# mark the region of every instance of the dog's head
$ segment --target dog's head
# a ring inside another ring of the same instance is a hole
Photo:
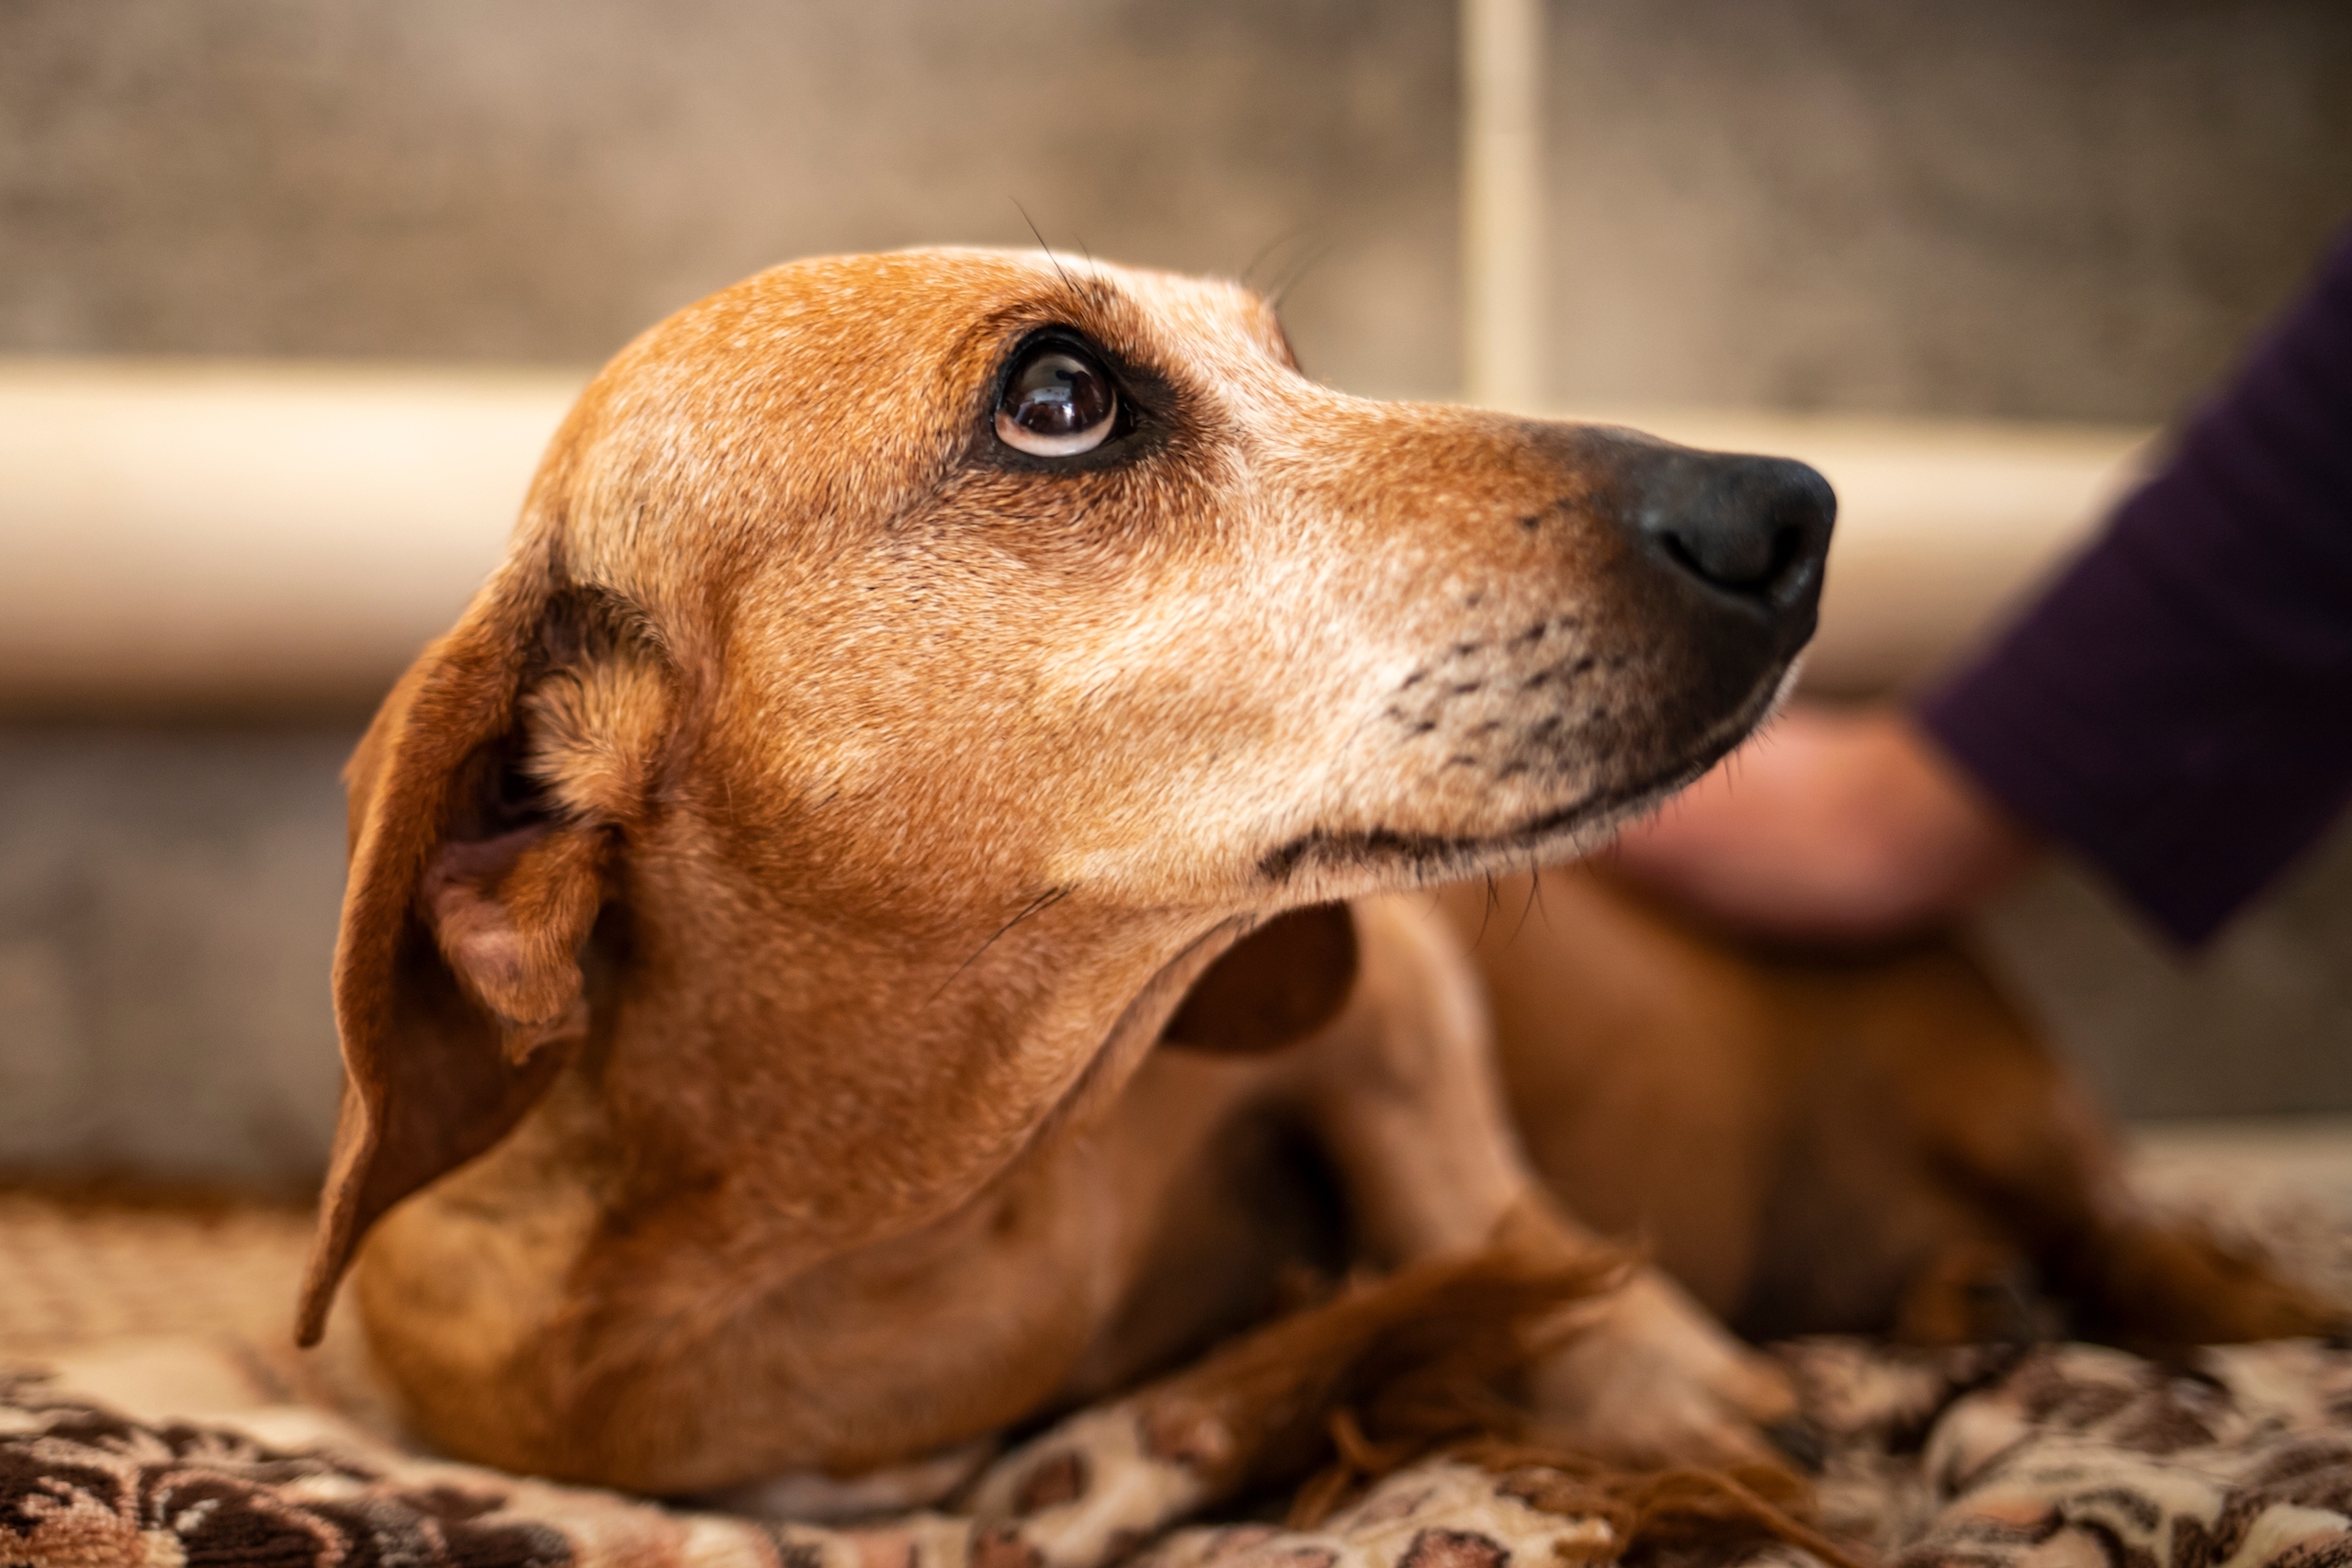
[[[498,1139],[581,1043],[626,1025],[663,1042],[662,1069],[718,1123],[814,1100],[868,1135],[955,1089],[992,1153],[937,1178],[942,1191],[992,1168],[1084,1078],[1121,1020],[1149,1041],[1209,958],[1250,921],[1284,909],[1564,856],[1707,767],[1766,714],[1812,629],[1834,503],[1818,475],[1788,461],[1697,454],[1627,432],[1344,397],[1304,378],[1269,307],[1239,287],[1035,256],[950,251],[808,262],[770,271],[681,313],[629,346],[584,394],[541,468],[508,558],[456,627],[401,682],[353,763],[353,870],[335,977],[350,1083],[308,1310],[312,1326],[357,1235],[387,1205]],[[860,1055],[885,1010],[897,1046]]]

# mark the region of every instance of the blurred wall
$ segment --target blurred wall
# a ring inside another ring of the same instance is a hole
[[[1295,334],[1316,369],[1369,391],[1443,393],[1453,384],[1453,21],[1449,5],[1347,0],[1188,0],[1181,6],[1080,0],[4,0],[0,13],[0,349],[599,362],[653,320],[755,269],[796,255],[942,243],[1033,245],[1023,206],[1052,245],[1127,260],[1280,279],[1319,254],[1325,260],[1290,302]]]
[[[2162,420],[2232,362],[2244,340],[2291,291],[2332,230],[2352,216],[2352,6],[2328,0],[1569,0],[1553,5],[1553,237],[1562,390],[1581,400],[1690,401],[2073,419]]]
[[[1018,200],[1051,243],[1118,259],[1297,281],[1285,310],[1309,368],[1339,385],[1383,395],[1448,395],[1455,386],[1453,7],[1442,0],[865,0],[854,6],[799,0],[0,0],[0,349],[596,361],[663,313],[764,264],[803,254],[939,242],[1031,243]],[[1727,403],[2141,421],[2169,416],[2288,293],[2330,229],[2352,214],[2352,6],[2314,0],[1558,0],[1550,7],[1554,391],[1566,400]]]
[[[326,984],[343,877],[343,809],[336,774],[356,730],[325,727],[0,729],[0,1172],[28,1168],[78,1173],[127,1169],[272,1188],[300,1183],[323,1169],[340,1079]]]

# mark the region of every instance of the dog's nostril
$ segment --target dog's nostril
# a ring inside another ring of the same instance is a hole
[[[1736,592],[1765,590],[1782,576],[1796,560],[1803,547],[1803,528],[1773,518],[1757,526],[1736,520],[1727,525],[1668,527],[1658,531],[1663,551],[1684,570],[1719,588]]]
[[[1710,581],[1720,581],[1720,574],[1710,568],[1679,533],[1666,528],[1657,532],[1661,548],[1669,558],[1688,572]]]
[[[1783,459],[1679,453],[1646,483],[1638,515],[1642,532],[1673,566],[1720,592],[1781,608],[1817,590],[1820,562],[1826,547],[1835,510],[1834,493],[1817,472],[1805,465]]]

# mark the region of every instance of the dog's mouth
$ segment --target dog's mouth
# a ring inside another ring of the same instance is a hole
[[[1758,729],[1795,685],[1800,660],[1792,659],[1724,720],[1719,722],[1673,764],[1591,788],[1564,805],[1536,813],[1505,829],[1475,834],[1446,834],[1377,827],[1355,829],[1314,829],[1275,846],[1259,858],[1258,873],[1270,883],[1285,884],[1312,870],[1341,874],[1403,871],[1410,881],[1423,886],[1471,876],[1505,863],[1521,867],[1554,856],[1568,858],[1587,849],[1600,831],[1643,814],[1694,782]]]

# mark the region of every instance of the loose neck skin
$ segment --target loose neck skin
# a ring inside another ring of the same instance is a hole
[[[1053,1397],[1125,1289],[1093,1262],[1112,1252],[1121,1217],[1086,1170],[1096,1154],[1084,1133],[1112,1106],[1194,980],[1232,942],[1240,925],[1185,913],[1092,910],[1069,898],[1004,933],[958,972],[951,944],[909,941],[872,920],[776,920],[745,876],[703,865],[667,883],[658,872],[631,874],[593,992],[594,1038],[563,1082],[501,1147],[389,1216],[361,1273],[371,1334],[435,1437],[459,1450],[556,1475],[669,1490],[719,1483],[739,1469],[851,1463],[989,1431]],[[826,1389],[854,1384],[896,1418],[842,1425]],[[973,919],[968,953],[990,934]]]
[[[1050,1129],[1091,1122],[1125,1085],[1193,982],[1238,937],[1240,922],[1194,911],[1102,909],[1073,897],[1046,906],[1009,928],[994,903],[916,919],[836,908],[798,909],[778,919],[774,899],[741,873],[713,877],[711,857],[661,854],[648,864],[693,868],[665,879],[660,870],[631,877],[627,954],[600,1043],[599,1092],[616,1147],[630,1152],[629,1207],[663,1207],[722,1187],[732,1222],[755,1214],[764,1222],[717,1241],[722,1252],[786,1269],[906,1235],[942,1219],[998,1179]]]

